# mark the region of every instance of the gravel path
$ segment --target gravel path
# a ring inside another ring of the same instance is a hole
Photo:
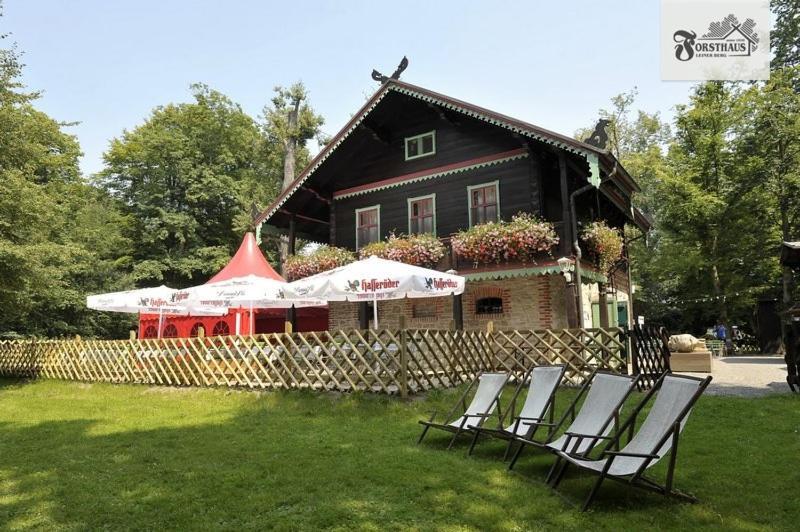
[[[764,355],[740,356],[714,358],[712,362],[712,373],[713,379],[706,393],[716,395],[759,396],[774,393],[791,393],[786,381],[786,365],[782,356]],[[708,374],[702,373],[688,373],[702,378]]]

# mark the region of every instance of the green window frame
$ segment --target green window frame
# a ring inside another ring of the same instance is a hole
[[[427,195],[410,198],[407,199],[408,219],[408,234],[432,233],[435,237],[437,233],[436,224],[436,193]],[[419,231],[420,225],[425,226],[430,218],[430,231]],[[430,210],[425,209],[426,204],[430,206]]]
[[[489,221],[500,221],[500,201],[499,180],[494,181],[470,186],[467,186],[469,227]],[[494,198],[493,201],[490,195],[487,199],[487,190],[494,187]],[[493,209],[495,213],[494,220],[489,219],[488,213]],[[474,203],[477,198],[478,203]]]
[[[408,161],[436,154],[436,131],[434,130],[410,137],[406,137],[404,140],[405,154],[405,160]],[[426,144],[426,139],[430,136],[430,149],[425,150]]]
[[[360,249],[363,245],[381,240],[380,219],[380,204],[355,209],[355,226],[356,250]],[[374,223],[370,220],[366,220],[370,222],[362,224],[362,215],[370,211],[376,211]],[[375,239],[369,237],[369,233],[374,233]],[[364,242],[365,239],[369,241]]]

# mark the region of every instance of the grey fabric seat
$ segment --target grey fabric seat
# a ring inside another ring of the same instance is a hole
[[[427,422],[420,419],[419,423],[425,427],[417,443],[421,443],[427,432],[431,427],[455,433],[454,434],[447,449],[450,449],[460,434],[471,432],[474,427],[479,427],[496,411],[499,418],[503,417],[500,409],[499,398],[509,377],[506,373],[484,373],[474,380],[448,414],[442,423],[434,422],[436,411]],[[466,398],[477,383],[477,388],[471,402],[467,406]],[[453,418],[460,404],[463,409],[463,414]]]
[[[514,440],[520,444],[508,469],[512,469],[525,447],[531,445],[553,451],[567,450],[574,455],[584,455],[593,449],[598,442],[608,440],[607,436],[617,420],[619,410],[638,382],[638,377],[602,372],[595,372],[590,377],[558,423],[552,426],[547,439],[543,441],[537,441],[520,435]],[[558,428],[565,424],[570,414],[573,420],[559,437],[552,439]],[[596,436],[593,438],[574,439],[569,436],[570,432]],[[575,409],[578,402],[584,395],[586,396],[576,416]]]
[[[694,497],[677,491],[672,487],[678,440],[694,404],[712,380],[710,376],[704,379],[677,375],[664,375],[637,407],[597,460],[570,452],[573,442],[590,436],[578,433],[565,433],[568,439],[565,445],[566,450],[558,450],[557,454],[562,464],[553,481],[553,488],[558,485],[568,465],[573,465],[600,475],[584,504],[583,510],[587,509],[604,479],[609,478],[666,495],[676,496],[695,501]],[[620,439],[626,428],[632,433],[637,415],[657,390],[658,394],[647,417],[635,435],[619,450]],[[666,482],[663,486],[644,476],[644,471],[657,463],[669,453],[670,459]]]
[[[478,388],[472,400],[463,415],[462,415],[448,424],[455,428],[471,428],[475,425],[480,426],[485,420],[484,414],[493,414],[497,405],[497,399],[508,379],[508,375],[500,373],[484,373],[479,378]]]
[[[598,373],[594,377],[583,405],[575,418],[560,437],[545,445],[554,451],[565,450],[569,437],[565,432],[602,436],[606,436],[612,430],[614,418],[625,400],[634,388],[638,379],[625,375],[619,375],[607,373]],[[575,442],[568,451],[575,455],[583,455],[593,448],[598,439],[583,438]]]
[[[510,424],[505,427],[502,426],[502,418],[497,428],[474,425],[470,427],[474,433],[473,441],[468,452],[471,454],[479,437],[484,434],[508,440],[517,436],[522,437],[530,437],[550,412],[552,418],[554,403],[555,393],[563,377],[565,370],[565,365],[553,365],[551,366],[537,366],[529,371],[530,379],[528,390],[525,400],[519,414],[514,415],[514,406],[526,379],[522,380],[516,390],[506,417],[510,419]]]

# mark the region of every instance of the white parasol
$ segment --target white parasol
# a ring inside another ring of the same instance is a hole
[[[191,309],[198,305],[203,308],[224,307],[250,307],[250,332],[253,333],[253,308],[278,308],[326,306],[326,301],[317,299],[308,298],[293,300],[287,300],[285,294],[286,282],[274,279],[253,275],[229,278],[223,281],[209,283],[181,290],[175,296],[175,300]]]
[[[378,328],[377,309],[377,301],[393,299],[439,297],[462,294],[465,287],[465,277],[375,257],[370,257],[338,268],[317,274],[288,284],[285,291],[287,299],[316,299],[328,301],[373,301],[374,327]]]
[[[217,307],[208,307],[200,305],[190,308],[176,302],[176,295],[179,291],[163,285],[155,287],[87,296],[87,307],[94,310],[127,313],[159,314],[158,335],[160,339],[163,315],[205,315],[218,316],[227,314],[227,308]]]

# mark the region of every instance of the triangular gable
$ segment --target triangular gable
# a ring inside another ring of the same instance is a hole
[[[288,199],[293,196],[334,152],[358,127],[388,94],[392,91],[463,114],[536,140],[582,156],[588,163],[590,175],[587,180],[598,188],[600,184],[600,161],[604,163],[604,168],[616,168],[620,171],[615,175],[636,193],[640,190],[638,186],[611,154],[607,151],[574,139],[508,116],[417,86],[400,81],[391,79],[384,83],[347,123],[313,159],[302,172],[254,221],[256,237],[260,236],[261,225],[277,213]]]
[[[357,128],[391,90],[408,96],[452,110],[577,154],[586,158],[593,174],[590,178],[597,187],[599,183],[598,156],[608,157],[608,152],[568,137],[498,113],[416,86],[396,80],[390,80],[383,85],[378,90],[351,119],[316,156],[290,186],[279,195],[273,203],[256,218],[255,223],[258,226],[275,214],[280,208],[314,173]]]

